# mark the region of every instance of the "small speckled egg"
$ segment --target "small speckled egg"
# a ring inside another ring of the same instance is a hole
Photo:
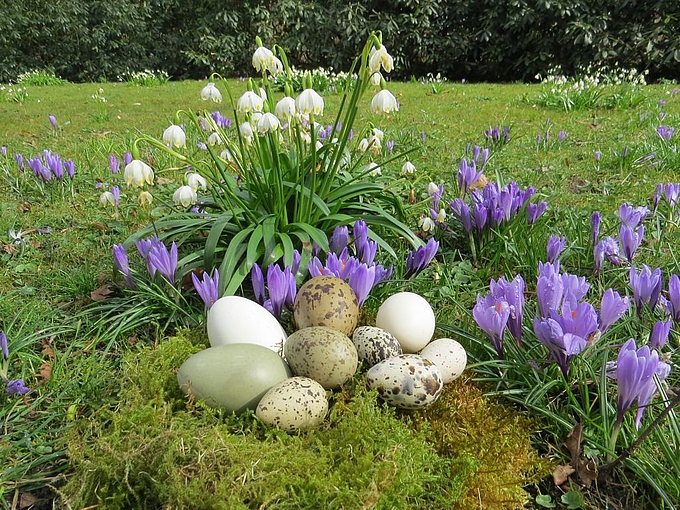
[[[460,376],[463,372],[467,363],[467,354],[463,346],[455,340],[448,338],[440,338],[428,344],[420,353],[425,358],[431,361],[439,367],[443,381],[446,384],[451,382]]]
[[[387,359],[373,366],[367,373],[367,384],[370,389],[377,390],[380,398],[389,404],[404,409],[415,409],[424,408],[434,403],[442,392],[443,386],[442,378],[438,367],[428,359],[416,354],[405,354],[400,356]]]
[[[381,304],[376,317],[376,326],[386,330],[393,334],[401,345],[404,353],[415,353],[421,350],[431,340],[436,324],[434,312],[426,299],[417,294],[409,292],[399,292],[389,297]]]
[[[307,377],[291,377],[271,388],[262,398],[256,408],[256,415],[264,422],[269,425],[278,427],[287,432],[292,432],[311,428],[321,423],[328,412],[328,402],[324,388],[317,382]]]
[[[352,340],[357,350],[359,360],[364,363],[365,368],[370,368],[381,361],[393,357],[398,356],[402,354],[402,348],[395,336],[383,329],[371,326],[362,326],[355,329],[352,338]]]
[[[344,334],[332,328],[321,326],[313,326],[296,331],[289,337],[284,345],[284,354],[292,371],[295,375],[309,377],[320,383],[324,388],[329,389],[337,388],[351,378],[356,371],[358,364],[357,350],[351,340]]]
[[[294,303],[293,309],[294,319],[298,329],[314,326],[326,326],[340,331],[346,335],[351,335],[358,322],[359,308],[356,296],[347,282],[334,276],[322,275],[308,280],[298,291]]]

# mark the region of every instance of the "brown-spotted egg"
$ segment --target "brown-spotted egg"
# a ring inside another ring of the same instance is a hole
[[[347,282],[335,276],[321,275],[308,280],[298,291],[293,306],[294,319],[298,329],[314,326],[326,326],[340,331],[346,335],[351,335],[358,322],[359,308],[356,296]]]
[[[318,382],[306,377],[292,377],[276,385],[264,394],[256,408],[256,415],[264,422],[269,425],[278,427],[287,432],[291,432],[311,428],[321,423],[328,412],[328,402],[324,388]]]
[[[443,381],[446,384],[451,382],[460,376],[466,368],[467,360],[467,354],[463,346],[455,340],[448,338],[441,338],[429,343],[420,353],[424,357],[432,362],[440,368]]]
[[[434,403],[442,392],[443,384],[440,372],[437,366],[429,360],[419,355],[413,354],[405,354],[382,361],[371,368],[367,374],[367,384],[370,389],[377,391],[381,399],[391,405],[405,409],[415,409],[424,408]]]
[[[312,326],[297,331],[290,335],[284,345],[284,355],[291,369],[295,375],[309,377],[320,383],[324,388],[329,389],[337,388],[351,378],[357,370],[358,362],[357,350],[351,340],[344,334],[332,328],[321,326]]]
[[[398,356],[402,354],[402,348],[396,337],[386,330],[372,326],[362,326],[355,329],[352,336],[352,340],[357,350],[359,360],[363,362],[365,368],[370,368],[381,361],[393,357]]]

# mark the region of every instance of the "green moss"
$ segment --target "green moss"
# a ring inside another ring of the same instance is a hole
[[[181,335],[162,342],[155,349],[146,348],[125,358],[122,371],[114,375],[120,378],[119,405],[104,407],[76,427],[69,438],[69,455],[75,471],[62,491],[63,500],[74,508],[100,504],[106,508],[270,508],[283,509],[326,508],[451,508],[466,491],[464,484],[475,465],[470,456],[450,457],[438,454],[426,438],[426,432],[414,431],[388,407],[378,405],[375,394],[364,390],[362,384],[335,395],[329,417],[320,429],[292,436],[264,426],[251,412],[238,417],[225,416],[198,403],[187,402],[177,390],[175,372],[182,362],[199,349],[191,340]]]
[[[467,483],[468,491],[454,507],[459,509],[482,508],[490,510],[499,509],[522,508],[529,502],[529,495],[523,487],[537,482],[550,474],[549,463],[540,457],[531,444],[530,435],[535,426],[526,418],[513,409],[496,403],[484,396],[480,389],[472,384],[469,375],[446,385],[443,394],[434,405],[418,413],[410,414],[404,418],[418,431],[425,431],[429,440],[435,444],[440,455],[451,458],[470,456],[477,461],[476,469]]]

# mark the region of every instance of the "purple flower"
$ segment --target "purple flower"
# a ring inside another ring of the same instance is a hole
[[[57,120],[55,116],[51,114],[49,116],[48,114],[48,119],[53,129],[56,129],[57,125]]]
[[[251,271],[251,279],[256,301],[262,305],[265,301],[265,287],[263,274],[258,264],[253,264]]]
[[[550,316],[550,310],[558,310],[563,298],[564,288],[564,284],[559,269],[559,262],[552,264],[539,262],[539,275],[537,283],[537,296],[541,317],[546,317]]]
[[[567,273],[562,273],[561,277],[563,289],[563,303],[568,301],[574,304],[579,303],[584,298],[588,291],[590,286],[585,277],[581,277]]]
[[[358,265],[350,275],[348,283],[356,295],[359,307],[361,307],[367,298],[375,283],[376,266],[368,266],[363,263]]]
[[[639,274],[633,265],[630,269],[630,287],[632,288],[634,300],[637,309],[638,317],[642,312],[642,308],[643,304],[648,304],[651,309],[654,310],[660,295],[662,284],[662,278],[661,269],[657,268],[653,272],[648,265],[643,264]]]
[[[120,163],[114,154],[111,154],[109,158],[109,163],[110,169],[112,174],[117,174],[120,168]]]
[[[409,252],[407,256],[406,265],[406,272],[404,278],[407,279],[417,274],[428,266],[435,256],[439,248],[439,244],[435,239],[431,238],[427,243],[427,244]]]
[[[650,210],[645,206],[634,207],[629,204],[622,204],[619,209],[619,217],[622,225],[628,226],[630,228],[635,228],[650,214]]]
[[[601,269],[604,258],[607,257],[610,262],[618,266],[621,262],[619,258],[619,247],[615,240],[611,237],[607,237],[596,244],[594,250],[595,270],[598,274]]]
[[[656,211],[663,195],[664,187],[663,183],[658,183],[655,188],[655,190],[653,198],[653,210]]]
[[[64,162],[64,167],[70,179],[73,179],[75,174],[75,165],[73,161],[72,160],[68,160]]]
[[[349,241],[349,231],[347,226],[339,226],[334,229],[334,231],[329,241],[329,245],[330,251],[336,254],[340,254],[348,245]]]
[[[671,127],[664,125],[662,125],[657,128],[657,132],[661,138],[667,141],[670,141],[673,136],[674,132],[675,129]],[[660,116],[660,120],[662,119]]]
[[[529,224],[533,224],[543,215],[547,208],[547,201],[541,201],[537,203],[529,203],[527,206],[527,218]]]
[[[630,306],[630,301],[628,297],[623,297],[617,292],[610,288],[604,292],[601,302],[599,320],[599,329],[601,333],[604,333],[609,327],[626,313]]]
[[[395,145],[395,141],[393,140],[388,140],[386,143],[386,147],[389,153],[391,154],[393,151]]]
[[[680,195],[680,183],[670,183],[665,185],[664,190],[664,196],[667,202],[671,208],[675,208],[678,202],[678,199]]]
[[[642,225],[636,230],[632,230],[634,229],[625,225],[620,226],[619,237],[623,250],[625,256],[629,263],[631,263],[636,251],[640,245],[644,237],[645,229],[644,225]]]
[[[492,279],[490,285],[491,293],[496,297],[507,302],[509,306],[510,313],[508,321],[508,329],[519,345],[522,343],[522,332],[523,310],[525,302],[525,282],[521,275],[517,275],[510,283],[502,276],[497,282]]]
[[[9,354],[8,343],[6,335],[4,331],[0,331],[0,348],[2,352],[2,355],[3,361],[7,361],[9,357]]]
[[[133,159],[133,155],[129,152],[126,152],[124,155],[124,160],[125,166],[126,166],[132,162],[134,158]]]
[[[597,244],[597,239],[598,241],[601,222],[601,215],[599,211],[593,211],[591,218],[591,243],[593,247]]]
[[[111,191],[112,194],[114,198],[114,203],[116,207],[119,205],[120,195],[120,188],[117,186],[112,186]]]
[[[208,309],[219,299],[219,271],[214,268],[212,277],[206,272],[204,272],[202,280],[199,279],[196,273],[192,272],[191,276],[194,287]]]
[[[280,319],[284,306],[291,306],[294,301],[297,289],[295,282],[295,278],[288,266],[282,270],[278,264],[270,264],[267,270],[267,286],[272,313]]]
[[[680,278],[677,274],[673,274],[669,279],[668,288],[668,310],[673,319],[680,324]]]
[[[178,257],[178,252],[176,243],[173,241],[170,250],[161,242],[154,245],[149,252],[147,261],[152,270],[150,271],[152,278],[156,272],[158,272],[173,285],[175,284],[175,273],[177,269]]]
[[[594,154],[595,160],[598,164],[600,162],[602,154],[601,151],[597,150],[596,150]]]
[[[558,140],[560,141],[564,140],[567,136],[567,135],[566,131],[562,130],[558,132]]]
[[[582,351],[587,345],[587,339],[573,333],[564,332],[562,325],[556,320],[552,318],[541,320],[535,316],[533,320],[534,331],[539,341],[547,347],[549,351],[549,357],[558,365],[566,378],[569,374],[571,359]]]
[[[490,293],[483,298],[478,295],[476,304],[473,309],[473,316],[478,325],[487,335],[490,339],[498,354],[499,358],[504,358],[503,345],[503,338],[510,314],[510,308],[507,302],[496,297]]]
[[[122,275],[128,287],[132,289],[136,288],[135,284],[131,277],[128,255],[123,245],[121,244],[114,244],[112,248],[114,260],[114,266]]]
[[[456,198],[448,204],[452,211],[454,216],[461,222],[465,230],[468,234],[472,232],[472,220],[471,213],[470,209],[468,205],[462,198]]]
[[[474,160],[470,163],[468,163],[467,159],[463,158],[460,163],[457,174],[458,189],[460,194],[464,195],[473,184],[479,180],[483,173],[483,170],[477,171],[476,161]]]
[[[22,395],[28,393],[31,389],[27,387],[22,379],[15,379],[13,380],[5,380],[5,388],[8,393],[13,394]]]
[[[650,348],[655,349],[661,349],[667,342],[670,333],[672,322],[671,318],[666,321],[657,321],[654,325],[651,332],[650,331],[649,344]]]
[[[355,249],[357,258],[362,262],[368,265],[372,265],[378,248],[377,242],[371,240],[368,236],[368,230],[365,221],[361,220],[357,220],[353,226],[353,230]]]
[[[567,241],[567,237],[559,237],[553,234],[549,238],[547,245],[547,261],[552,264],[555,263],[564,249]]]
[[[618,384],[617,417],[615,426],[620,426],[623,421],[624,414],[633,404],[637,398],[638,405],[647,405],[656,390],[655,382],[653,377],[657,370],[659,363],[659,356],[658,351],[652,350],[646,345],[638,349],[632,337],[622,347],[617,357],[615,375]],[[636,419],[636,427],[639,427],[640,421]],[[641,395],[647,402],[641,403]]]
[[[0,146],[0,154],[2,154],[2,157],[6,158],[7,154],[7,148],[6,146],[2,146],[1,148]]]
[[[15,156],[18,166],[21,172],[23,172],[25,171],[25,167],[23,155],[19,153],[16,153]]]

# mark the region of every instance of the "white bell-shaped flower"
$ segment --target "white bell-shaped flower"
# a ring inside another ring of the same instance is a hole
[[[402,166],[401,170],[401,174],[404,175],[411,175],[415,174],[416,170],[416,167],[410,161],[406,161]]]
[[[248,122],[243,122],[239,127],[239,131],[241,135],[247,143],[251,143],[253,139],[253,134],[254,136],[252,125]]]
[[[177,148],[182,148],[186,146],[186,135],[183,129],[177,125],[173,124],[164,130],[163,137],[163,141],[168,147]]]
[[[419,226],[423,231],[427,232],[431,231],[435,228],[435,224],[431,217],[427,216],[422,216],[419,221]]]
[[[438,213],[437,218],[437,222],[441,223],[445,222],[447,214],[445,210],[446,209],[441,208]]]
[[[214,83],[210,82],[201,90],[201,99],[205,101],[211,100],[216,103],[222,103],[222,95],[218,88],[216,87]]]
[[[289,122],[294,116],[296,112],[295,100],[292,97],[286,96],[277,102],[275,109],[275,113],[278,118],[283,122]]]
[[[232,153],[229,148],[225,148],[220,154],[220,158],[228,162],[233,162],[234,158]]]
[[[385,89],[378,92],[373,98],[371,102],[371,110],[376,113],[390,113],[394,111],[399,111],[399,106],[397,100],[391,92]]]
[[[248,113],[261,112],[263,108],[263,98],[256,93],[252,91],[246,91],[239,99],[237,103],[237,110],[242,113]]]
[[[388,73],[393,70],[393,58],[387,51],[384,45],[380,45],[380,48],[373,48],[369,56],[369,68],[372,73],[379,72],[381,66]]]
[[[364,152],[368,150],[369,144],[369,142],[367,138],[362,138],[359,143],[357,149],[360,152]]]
[[[151,167],[142,161],[135,159],[130,162],[124,169],[123,178],[128,186],[141,187],[146,183],[153,185],[154,173]]]
[[[371,75],[370,79],[370,83],[374,86],[379,86],[382,80],[382,75],[378,72],[376,72]]]
[[[100,204],[104,207],[111,205],[115,207],[116,204],[114,194],[109,191],[104,191],[100,196],[99,200]]]
[[[269,70],[274,58],[276,58],[273,52],[264,46],[259,46],[255,51],[252,58],[252,64],[255,69],[260,72],[264,70]]]
[[[196,191],[192,189],[189,185],[184,185],[179,188],[174,192],[173,196],[173,200],[176,205],[180,205],[184,207],[194,204],[197,200],[197,195]]]
[[[138,203],[143,207],[151,205],[153,201],[153,197],[151,193],[147,191],[141,191],[138,198]]]
[[[204,192],[207,188],[207,181],[204,177],[199,174],[195,172],[189,172],[186,177],[187,181],[187,185],[195,191],[197,191],[200,187]]]
[[[322,97],[317,92],[312,89],[305,89],[300,94],[295,101],[296,108],[299,113],[303,115],[323,115],[324,107],[324,102]]]
[[[377,128],[373,128],[372,133],[373,136],[377,138],[380,142],[382,142],[384,138],[384,132],[381,130]]]
[[[258,134],[263,135],[271,131],[275,131],[279,129],[280,125],[279,119],[273,114],[269,112],[263,114],[260,118],[257,123],[257,128]]]
[[[368,166],[369,174],[371,177],[375,177],[381,175],[381,168],[377,163],[373,162],[370,162]]]
[[[210,146],[220,145],[224,142],[223,141],[219,133],[215,132],[214,132],[209,135],[207,142]]]

